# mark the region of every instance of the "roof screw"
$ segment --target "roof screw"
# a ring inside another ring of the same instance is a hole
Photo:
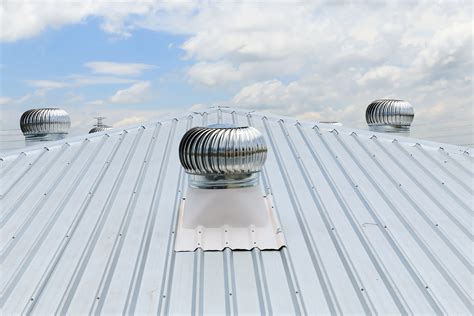
[[[31,296],[30,301],[34,301],[34,298],[32,297]]]
[[[162,295],[163,298],[166,298],[166,295]]]
[[[12,239],[15,239],[15,236],[12,236]]]
[[[364,291],[364,288],[361,288],[361,291]]]
[[[232,293],[229,293],[230,296],[232,296]]]
[[[439,227],[439,224],[435,224],[436,227]]]
[[[446,183],[443,182],[440,184],[444,185]]]
[[[101,297],[96,297],[97,300],[101,299],[99,298]]]

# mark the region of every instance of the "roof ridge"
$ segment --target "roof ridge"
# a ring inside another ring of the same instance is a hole
[[[165,115],[154,120],[120,127],[115,127],[109,130],[90,134],[83,134],[65,138],[60,140],[48,142],[47,144],[43,143],[26,147],[9,150],[0,153],[1,160],[6,157],[35,151],[46,147],[49,148],[60,146],[66,143],[72,143],[94,138],[99,137],[105,134],[111,136],[120,134],[126,131],[154,125],[158,123],[164,123],[169,121],[182,119],[194,115],[212,114],[219,111],[230,114],[234,113],[244,116],[251,114],[254,116],[265,117],[268,119],[277,121],[282,120],[288,123],[299,124],[303,126],[315,126],[320,130],[327,132],[337,131],[339,133],[355,133],[359,136],[364,136],[371,137],[376,136],[379,140],[391,142],[395,140],[402,144],[414,146],[419,144],[428,148],[442,149],[450,153],[457,154],[466,154],[472,157],[472,150],[468,147],[461,146],[425,140],[404,136],[390,134],[343,126],[336,126],[332,124],[309,120],[301,120],[294,117],[279,114],[275,114],[251,109],[240,108],[225,106],[211,106],[206,108],[183,111],[173,115]]]

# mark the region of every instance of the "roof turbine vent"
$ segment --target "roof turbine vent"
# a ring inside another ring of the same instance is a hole
[[[112,129],[112,127],[103,123],[103,119],[107,118],[105,117],[103,117],[99,116],[100,117],[95,117],[96,121],[97,119],[97,123],[93,125],[95,126],[89,131],[89,134],[99,132],[106,131]]]
[[[68,133],[71,123],[69,115],[65,110],[57,108],[40,108],[38,109],[32,109],[23,113],[20,119],[20,127],[27,141],[46,141],[62,139]]]
[[[189,177],[189,187],[180,203],[175,244],[175,251],[195,251],[198,247],[205,251],[221,251],[226,248],[244,250],[250,250],[254,248],[275,250],[285,246],[285,239],[271,200],[258,185],[259,174],[267,158],[267,148],[262,134],[254,127],[217,124],[204,127],[195,127],[186,132],[180,143],[179,150],[180,161]]]
[[[257,129],[247,126],[239,126],[228,124],[215,124],[204,127],[195,127],[186,132],[181,141],[179,148],[180,161],[185,170],[190,176],[190,185],[195,188],[216,189],[246,187],[253,186],[258,183],[258,174],[262,168],[267,156],[267,148],[263,136]]]
[[[366,112],[366,120],[370,130],[384,132],[409,132],[411,124],[414,118],[414,108],[410,103],[402,100],[388,99],[380,99],[374,101],[368,105]]]

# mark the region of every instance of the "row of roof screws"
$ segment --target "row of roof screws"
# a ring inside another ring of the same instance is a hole
[[[70,116],[65,110],[58,108],[39,108],[37,109],[31,109],[23,113],[20,119],[20,127],[27,143],[28,144],[45,141],[51,141],[63,139],[68,134],[71,124]],[[112,127],[103,123],[104,117],[94,117],[98,121],[89,132],[89,134],[108,130],[112,128]]]
[[[49,141],[63,139],[68,133],[71,123],[69,115],[65,110],[58,108],[41,108],[29,110],[23,113],[20,119],[20,126],[27,142]],[[393,99],[378,99],[369,104],[366,110],[366,121],[370,130],[380,132],[409,133],[410,127],[414,118],[414,109],[412,105],[406,101]],[[98,121],[88,133],[94,133],[108,130],[112,127],[103,123],[104,117],[94,117]],[[338,122],[326,121],[321,122],[340,126],[342,124]]]

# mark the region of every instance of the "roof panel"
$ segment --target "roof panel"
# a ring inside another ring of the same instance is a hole
[[[442,312],[465,313],[471,309],[472,233],[473,159],[466,148],[379,134],[330,125],[307,122],[260,113],[220,108],[195,112],[145,125],[53,142],[47,147],[31,147],[2,156],[0,175],[2,200],[0,219],[2,233],[0,261],[3,274],[1,308],[8,313],[31,311],[42,313],[66,312],[73,313],[250,313],[425,313]],[[189,127],[217,123],[251,124],[263,132],[269,148],[268,159],[262,174],[261,185],[264,193],[272,199],[288,245],[279,251],[261,251],[173,252],[178,208],[187,191],[187,178],[179,164],[177,148],[180,138]]]

